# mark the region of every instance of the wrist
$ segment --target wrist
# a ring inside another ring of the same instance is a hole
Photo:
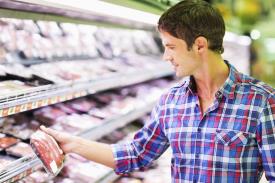
[[[71,153],[81,154],[81,152],[85,146],[82,138],[77,136],[74,136],[72,140],[72,145],[70,149],[69,150],[70,154]]]

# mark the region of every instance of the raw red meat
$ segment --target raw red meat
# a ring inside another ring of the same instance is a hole
[[[50,136],[44,132],[40,130],[37,130],[31,137],[31,142],[30,140],[31,145],[35,152],[42,162],[46,171],[50,174],[54,176],[55,176],[59,173],[63,166],[65,156],[63,152],[58,145],[54,138]]]
[[[13,145],[17,143],[19,140],[15,138],[11,137],[3,137],[1,138],[0,139],[0,149],[4,149]]]

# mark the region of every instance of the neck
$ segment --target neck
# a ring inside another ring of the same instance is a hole
[[[229,69],[225,62],[223,60],[221,56],[212,52],[209,52],[207,56],[204,58],[202,58],[202,63],[195,74],[194,75],[195,80],[198,94],[201,99],[210,100],[210,99],[214,99],[215,95],[215,94],[224,83],[227,78],[229,74]]]

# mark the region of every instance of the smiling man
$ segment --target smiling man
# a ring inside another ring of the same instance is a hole
[[[165,49],[164,59],[173,65],[177,76],[189,78],[180,83],[161,96],[160,100],[151,113],[151,118],[142,129],[137,132],[133,140],[129,143],[108,145],[90,141],[42,127],[41,129],[53,136],[58,142],[66,153],[75,152],[89,159],[113,168],[118,173],[127,173],[140,168],[146,166],[156,159],[170,146],[172,150],[171,171],[172,182],[176,183],[195,182],[246,182],[253,183],[259,181],[264,170],[268,180],[275,182],[275,93],[273,88],[253,78],[240,73],[231,65],[220,56],[223,51],[223,39],[225,31],[224,22],[219,12],[206,2],[201,0],[186,0],[180,2],[166,11],[159,20],[158,27]]]

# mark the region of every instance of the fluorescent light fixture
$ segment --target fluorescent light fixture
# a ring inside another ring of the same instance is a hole
[[[75,11],[86,13],[91,13],[95,14],[95,13],[101,16],[116,17],[119,19],[122,19],[137,22],[146,24],[154,26],[157,25],[158,19],[159,19],[159,15],[154,14],[141,11],[109,3],[96,0],[19,0],[17,1],[28,3],[45,6],[58,8]]]

